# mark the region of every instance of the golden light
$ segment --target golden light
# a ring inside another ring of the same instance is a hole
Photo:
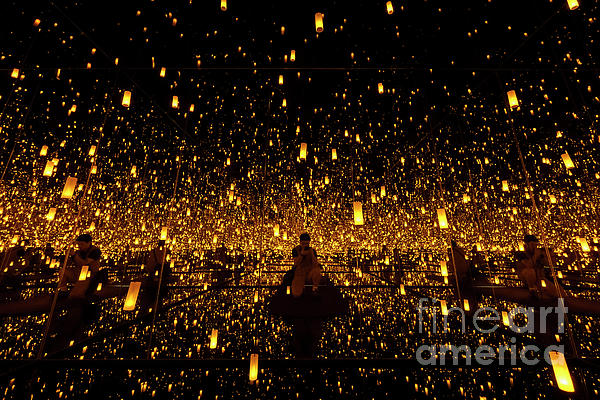
[[[573,382],[563,353],[555,351],[550,351],[549,354],[554,373],[559,389],[566,392],[573,392],[575,391]]]
[[[384,93],[384,90],[383,83],[378,83],[378,93],[380,94]]]
[[[300,154],[299,158],[302,160],[306,160],[307,152],[307,143],[302,142],[300,148]]]
[[[506,311],[502,311],[502,319],[503,323],[505,326],[509,326],[509,322],[508,313]]]
[[[447,316],[448,314],[447,304],[445,300],[440,300],[440,302],[442,313],[443,316]]]
[[[41,22],[41,20],[39,19],[35,19],[33,25],[34,27],[38,27]]]
[[[519,107],[519,103],[515,90],[510,90],[507,94],[510,108],[513,109]]]
[[[323,24],[324,14],[319,12],[315,13],[315,25],[316,31],[317,33],[321,33],[323,30]]]
[[[404,284],[400,284],[400,294],[402,295],[406,295],[406,291],[405,290]]]
[[[83,281],[87,279],[87,278],[89,267],[88,265],[83,265],[85,266],[82,266],[78,280],[81,281]]]
[[[72,198],[75,188],[77,184],[77,178],[73,177],[68,177],[67,179],[61,195],[61,198],[65,199],[69,199]]]
[[[470,312],[470,306],[469,301],[468,299],[464,299],[463,302],[464,306],[464,310],[468,312],[469,310]]]
[[[360,202],[354,202],[353,204],[354,220],[354,224],[357,225],[364,225],[364,220],[363,216],[362,203]]]
[[[279,237],[280,235],[280,233],[279,224],[275,224],[273,228],[273,233],[275,237]]]
[[[438,210],[437,208],[438,223],[440,228],[443,229],[447,229],[448,227],[448,223],[445,210],[444,208],[439,208]]]
[[[217,347],[218,335],[218,331],[217,329],[213,329],[210,338],[210,349],[214,349]]]
[[[567,170],[571,169],[575,167],[573,162],[571,158],[567,152],[565,152],[565,153],[561,155],[561,157],[565,166]]]
[[[19,69],[15,68],[16,69],[13,69],[11,74],[11,78],[17,79],[19,76],[19,71],[20,73]]]
[[[504,192],[508,192],[509,191],[509,187],[508,182],[507,180],[503,180],[502,183],[502,189]]]
[[[256,381],[258,376],[258,354],[251,354],[250,359],[250,363],[249,380],[252,382]]]
[[[441,275],[444,277],[448,277],[447,262],[443,260],[441,262],[440,260]]]
[[[125,91],[123,95],[122,104],[125,107],[129,107],[130,105],[131,96],[131,92],[129,91]]]
[[[332,156],[331,154],[332,160],[337,160],[337,153],[336,149],[332,149]]]
[[[160,236],[160,240],[166,240],[168,235],[168,227],[164,226],[165,227],[162,227]]]
[[[165,77],[166,73],[166,68],[164,67],[162,67],[159,74],[161,78],[162,77]]]
[[[383,197],[381,198],[386,197],[386,192],[385,185],[382,185],[380,189],[380,196]]]
[[[586,238],[581,238],[579,239],[581,247],[583,252],[590,252],[591,250]]]
[[[295,50],[291,50],[290,59],[291,62],[294,62],[296,58],[296,52]]]
[[[283,85],[284,81],[283,75],[279,75],[278,82],[279,85]]]
[[[387,12],[389,15],[393,14],[394,11],[392,2],[390,1],[389,0],[386,4],[386,8]]]
[[[575,10],[579,8],[579,4],[578,0],[567,0],[568,6],[570,10]]]
[[[44,147],[43,145],[40,151],[40,156],[46,156],[47,154],[48,146],[44,145]]]
[[[52,161],[47,161],[43,172],[43,176],[47,176],[48,177],[52,176],[55,165]]]
[[[227,11],[227,0],[221,0],[221,4],[220,6],[222,12]]]
[[[134,310],[141,285],[141,281],[132,281],[129,286],[124,305],[123,310],[126,311],[130,311]]]
[[[173,96],[172,101],[172,108],[178,108],[179,106],[178,96]]]
[[[96,146],[94,145],[93,144],[90,148],[89,152],[88,153],[89,156],[94,156],[96,152]]]
[[[56,208],[50,208],[49,212],[47,213],[46,218],[49,222],[50,221],[54,220],[56,213]]]

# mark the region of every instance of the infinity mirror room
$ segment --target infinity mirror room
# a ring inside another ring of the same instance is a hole
[[[349,0],[263,1],[229,0],[29,1],[6,0],[0,7],[0,389],[1,399],[476,399],[600,399],[600,66],[600,3],[594,0]]]

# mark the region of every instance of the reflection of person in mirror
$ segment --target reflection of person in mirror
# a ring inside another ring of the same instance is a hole
[[[100,265],[101,253],[100,249],[92,244],[92,237],[88,234],[83,234],[78,236],[76,240],[77,248],[70,261],[71,266],[65,269],[64,274],[60,281],[59,290],[66,291],[66,284],[71,282],[74,286],[70,293],[71,297],[83,298],[90,285],[91,279],[87,279],[88,277],[93,279],[100,269]],[[88,268],[88,276],[80,280],[81,271],[86,265]]]
[[[291,291],[294,297],[298,297],[303,294],[305,283],[311,283],[313,292],[317,292],[321,276],[319,264],[318,264],[316,251],[310,247],[310,237],[308,233],[304,233],[300,235],[300,245],[294,248],[292,252],[294,263],[294,274]]]

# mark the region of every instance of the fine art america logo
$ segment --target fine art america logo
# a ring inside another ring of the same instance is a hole
[[[457,345],[452,344],[438,345],[421,345],[416,352],[416,359],[422,365],[446,365],[446,356],[449,351],[452,355],[452,361],[454,365],[458,365],[461,353],[463,360],[461,364],[471,365],[473,358],[477,364],[486,366],[496,362],[500,365],[517,365],[517,355],[523,364],[532,366],[537,364],[541,361],[539,356],[542,349],[534,345],[525,345],[517,352],[516,339],[513,335],[509,344],[501,345],[496,349],[488,345],[480,345],[474,349],[467,345]],[[563,299],[559,298],[556,307],[541,307],[536,310],[534,307],[516,307],[508,312],[502,313],[502,317],[495,309],[488,307],[478,308],[472,315],[472,325],[475,331],[486,334],[494,333],[501,324],[507,325],[515,334],[532,333],[545,333],[548,329],[555,334],[564,332],[565,316],[568,310],[564,304]],[[431,312],[432,318],[424,324],[423,314],[425,310],[434,309],[436,303],[441,302],[443,317],[441,321],[443,332],[448,331],[448,316],[456,312],[460,316],[463,334],[465,330],[467,317],[463,309],[455,307],[447,308],[445,302],[434,299],[420,298],[418,307],[419,325],[419,333],[424,333],[424,325],[432,324],[427,331],[437,334],[439,326],[435,311]],[[557,353],[564,354],[564,345],[551,345],[544,347],[543,358],[548,364],[552,365],[551,359]],[[524,326],[520,326],[515,323],[515,319],[520,314],[524,315],[527,321]]]

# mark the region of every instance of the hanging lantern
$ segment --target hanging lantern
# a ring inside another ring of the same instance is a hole
[[[44,145],[44,147],[43,145],[40,151],[40,156],[46,156],[47,154],[48,146]]]
[[[337,160],[337,153],[336,149],[332,149],[332,160]]]
[[[445,209],[443,208],[439,208],[441,209],[437,209],[438,223],[440,228],[442,229],[446,229],[448,228],[448,224]]]
[[[62,192],[61,197],[61,198],[70,199],[73,195],[75,188],[77,184],[77,178],[73,177],[68,177]]]
[[[178,96],[173,96],[172,101],[172,108],[178,108],[179,106]]]
[[[441,274],[444,277],[448,277],[447,262],[443,260],[440,262]]]
[[[364,225],[364,221],[362,207],[362,203],[360,202],[354,202],[353,204],[354,218],[354,224],[357,225]]]
[[[390,1],[389,0],[386,4],[386,8],[387,12],[389,15],[393,14],[394,11],[392,2]]]
[[[404,284],[400,284],[400,294],[402,295],[406,295],[406,291],[405,290]]]
[[[382,185],[380,189],[380,196],[383,197],[381,198],[386,197],[386,192],[385,185]]]
[[[302,160],[306,160],[307,152],[307,143],[301,143],[300,152],[300,156],[298,157]]]
[[[570,10],[575,10],[579,8],[579,4],[578,0],[567,0],[568,6]]]
[[[210,349],[214,349],[217,347],[218,331],[217,329],[213,329],[211,334],[210,341]]]
[[[323,22],[324,14],[319,12],[315,13],[315,25],[316,31],[317,33],[321,33],[323,30]]]
[[[468,299],[464,299],[463,302],[464,306],[464,310],[467,312],[471,311],[470,310],[470,305]]]
[[[440,300],[441,308],[443,317],[448,315],[448,311],[446,301],[444,300]]]
[[[583,252],[590,252],[590,248],[588,243],[586,239],[584,238],[579,238],[579,241]]]
[[[279,75],[278,82],[279,85],[283,85],[284,81],[283,75]]]
[[[11,78],[17,79],[19,76],[19,69],[15,68],[16,69],[13,69],[11,74]]]
[[[507,180],[503,180],[502,183],[502,190],[506,192],[510,191],[509,190],[508,180],[507,182]]]
[[[123,97],[122,101],[122,105],[125,107],[129,107],[130,105],[131,96],[131,92],[129,91],[125,91]]]
[[[567,152],[565,152],[565,153],[561,155],[563,162],[567,170],[571,169],[575,167],[573,162]]]
[[[559,389],[566,392],[573,392],[575,391],[572,379],[563,353],[554,351],[550,351],[549,354],[554,373]]]
[[[166,68],[164,67],[162,67],[160,71],[159,76],[164,78],[166,74]]]
[[[225,12],[226,10],[227,12],[227,0],[221,0],[221,6],[220,4],[221,11]]]
[[[379,94],[385,93],[384,92],[384,90],[383,83],[378,83],[378,90]]]
[[[512,90],[507,93],[510,108],[513,109],[519,107],[519,103],[517,98],[516,93],[514,90]]]
[[[168,235],[168,227],[164,226],[161,230],[160,240],[166,240]]]
[[[56,213],[56,208],[50,208],[49,212],[47,213],[46,218],[49,222],[50,221],[54,220]]]
[[[52,176],[52,175],[55,165],[53,162],[54,161],[47,161],[43,172],[43,176],[47,176],[48,177]]]
[[[89,156],[94,156],[96,151],[96,146],[94,145],[93,144],[90,148],[90,149],[88,153]]]
[[[88,265],[83,265],[85,266],[82,266],[78,280],[81,281],[83,281],[87,279],[87,278],[89,267]]]
[[[252,383],[253,382],[257,380],[258,372],[258,354],[251,354],[250,359],[250,364],[249,379]]]
[[[273,228],[273,232],[275,237],[279,237],[280,235],[279,224],[275,224]]]
[[[291,62],[294,62],[296,58],[296,52],[295,50],[291,50],[290,59]]]
[[[505,326],[509,326],[509,322],[508,313],[506,311],[502,311],[502,319],[503,323]]]
[[[285,107],[283,108],[287,107],[287,102],[285,98],[284,98],[282,102],[282,107]]]
[[[132,281],[129,286],[125,301],[123,311],[130,311],[134,310],[141,285],[141,281]]]

